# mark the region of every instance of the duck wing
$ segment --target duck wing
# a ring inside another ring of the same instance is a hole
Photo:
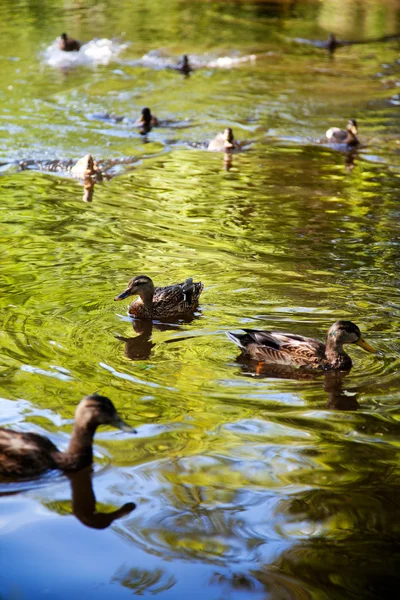
[[[341,143],[345,143],[348,137],[348,132],[339,128],[335,127],[332,127],[326,131],[326,138],[331,142]]]
[[[284,364],[292,364],[316,367],[320,366],[325,356],[325,345],[321,342],[315,339],[288,333],[245,329],[245,334],[235,334],[229,333],[228,335],[242,350],[247,355],[259,361]]]
[[[154,316],[162,316],[168,314],[178,314],[193,311],[197,305],[199,297],[204,287],[203,282],[193,282],[192,278],[189,278],[184,282],[169,286],[155,288],[153,299],[153,312]]]
[[[58,451],[57,447],[48,439],[40,435],[33,433],[22,433],[0,427],[0,474],[13,477],[30,477],[39,475],[49,469],[53,469],[57,467],[53,459],[53,453]]]

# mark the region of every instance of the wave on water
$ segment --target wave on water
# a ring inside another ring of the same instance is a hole
[[[44,58],[44,62],[50,66],[58,68],[65,68],[86,65],[103,65],[107,64],[116,58],[127,46],[127,44],[123,44],[116,41],[105,38],[101,38],[92,40],[82,45],[79,51],[67,52],[59,49],[59,39],[55,40],[43,53]]]
[[[223,56],[219,57],[210,55],[207,53],[203,55],[188,54],[190,64],[193,69],[208,68],[231,68],[242,63],[251,62],[256,62],[256,54],[241,56],[234,55],[232,56]],[[140,58],[128,63],[132,66],[142,66],[155,69],[177,69],[181,57],[173,58],[165,55],[159,50],[151,50]]]

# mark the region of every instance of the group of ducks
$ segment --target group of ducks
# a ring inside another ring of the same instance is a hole
[[[95,393],[84,398],[77,406],[72,436],[67,450],[63,453],[46,437],[33,433],[23,433],[0,427],[0,475],[8,479],[36,477],[50,469],[57,469],[67,472],[74,472],[91,465],[93,460],[93,439],[96,429],[101,425],[109,425],[131,433],[137,432],[122,420],[110,399]],[[352,365],[351,357],[343,350],[345,344],[355,344],[369,352],[375,353],[375,349],[364,340],[357,325],[349,321],[341,320],[333,324],[328,331],[325,344],[315,339],[288,333],[247,329],[242,334],[228,333],[228,337],[241,349],[243,356],[263,364],[277,364],[303,369],[349,371]],[[189,278],[185,282],[164,287],[155,287],[151,277],[140,275],[130,280],[126,289],[114,298],[117,302],[132,296],[139,296],[129,305],[129,314],[136,319],[152,321],[154,319],[163,320],[191,318],[198,306],[200,296],[204,288],[202,283]],[[350,118],[345,131],[335,127],[325,132],[328,142],[354,147],[359,144],[356,121]],[[209,150],[229,151],[238,147],[231,128],[226,128],[224,132],[217,135],[208,145]],[[138,124],[142,133],[147,133],[160,122],[148,108],[144,108]],[[88,154],[79,167],[87,177],[101,176],[99,167]],[[60,40],[60,49],[67,51],[79,51],[81,46],[79,42],[70,38],[64,32]],[[186,55],[179,68],[187,74],[192,70]]]
[[[68,449],[63,453],[47,438],[35,433],[23,433],[0,427],[0,475],[8,479],[29,478],[38,476],[50,469],[57,469],[67,472],[74,472],[91,465],[93,460],[93,438],[98,425],[111,425],[125,432],[136,433],[136,431],[122,420],[109,398],[96,394],[84,398],[77,406],[74,426]],[[259,330],[245,329],[243,334],[228,333],[228,337],[239,346],[244,356],[263,364],[277,364],[306,369],[349,371],[352,365],[351,359],[343,347],[347,344],[356,344],[368,352],[375,353],[375,349],[364,340],[357,325],[349,321],[341,320],[333,324],[328,331],[325,344],[315,339],[293,334]],[[131,317],[144,320],[180,318],[190,318],[198,306],[199,298],[204,288],[202,283],[189,278],[185,282],[164,287],[155,287],[151,277],[140,275],[130,280],[126,289],[114,298],[118,302],[135,294],[139,297],[131,303],[128,310]]]

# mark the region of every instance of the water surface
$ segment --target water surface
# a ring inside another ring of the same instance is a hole
[[[97,436],[95,473],[76,480],[53,473],[36,482],[0,486],[1,587],[4,598],[68,598],[77,594],[100,599],[148,596],[177,600],[189,597],[216,600],[309,598],[362,599],[387,597],[399,571],[398,538],[399,330],[400,326],[398,190],[400,171],[398,99],[400,91],[399,41],[340,48],[332,59],[322,50],[292,42],[291,38],[326,39],[332,29],[342,39],[366,39],[399,32],[400,8],[397,2],[168,2],[157,0],[133,2],[60,3],[46,2],[2,2],[0,46],[3,85],[0,93],[1,145],[1,337],[0,424],[46,434],[64,449],[68,442],[74,410],[80,397],[97,390],[111,398],[125,419],[139,429],[138,437],[101,429]],[[374,356],[350,347],[355,368],[344,378],[317,377],[294,380],[264,376],[239,361],[237,348],[224,336],[226,331],[249,327],[286,330],[323,339],[329,326],[340,317],[355,321],[379,354]],[[144,272],[160,286],[192,277],[205,283],[199,311],[192,322],[142,327],[128,319],[125,304],[112,302],[131,277]],[[96,37],[117,45],[107,60],[78,60],[76,65],[50,65],[46,53],[62,30],[88,43]],[[67,167],[90,150],[111,178],[95,186],[92,203],[82,202],[82,183],[71,178]],[[349,117],[358,119],[363,147],[352,158],[318,142],[328,127],[345,124]],[[245,147],[227,162],[222,154],[205,152],[206,142],[228,125]],[[143,140],[132,124],[145,105],[165,123]],[[81,501],[92,497],[91,484],[99,513],[110,513],[131,501],[137,505],[108,524]],[[199,68],[187,79],[170,68],[185,51]],[[106,112],[125,117],[120,123],[94,116]]]

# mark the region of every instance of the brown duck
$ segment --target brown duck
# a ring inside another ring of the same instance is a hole
[[[342,144],[350,146],[356,146],[360,143],[356,133],[358,133],[357,122],[355,119],[349,119],[347,126],[345,130],[335,127],[328,129],[325,134],[328,142],[336,144]]]
[[[66,33],[62,33],[60,37],[61,38],[59,44],[59,46],[60,50],[68,52],[75,51],[79,51],[81,46],[80,42],[76,40],[69,37]]]
[[[67,450],[62,452],[47,438],[35,433],[22,433],[5,428],[0,428],[0,475],[15,478],[27,478],[37,476],[51,469],[57,469],[68,472],[77,471],[92,464],[93,458],[93,452],[92,447],[94,434],[99,425],[110,425],[127,432],[136,433],[136,431],[124,422],[119,416],[111,400],[101,395],[94,394],[84,398],[78,405],[75,414],[75,420],[71,439]]]
[[[231,128],[226,128],[223,132],[219,133],[209,144],[207,149],[211,151],[226,151],[233,150],[239,147],[239,143],[235,140],[233,132]]]
[[[155,287],[153,282],[150,277],[143,275],[139,275],[129,281],[127,289],[113,299],[116,301],[123,300],[132,295],[139,295],[139,298],[132,303],[129,307],[129,314],[140,319],[154,319],[152,318],[164,319],[172,317],[188,317],[192,315],[198,304],[199,297],[204,287],[201,282],[193,282],[192,278],[187,279],[185,282],[165,287]]]
[[[318,340],[288,333],[245,329],[245,334],[228,333],[228,337],[240,347],[244,355],[261,362],[281,364],[327,370],[350,370],[353,362],[343,349],[344,344],[356,344],[368,352],[375,353],[375,349],[364,340],[357,325],[349,321],[342,320],[333,324],[328,331],[325,345]]]

